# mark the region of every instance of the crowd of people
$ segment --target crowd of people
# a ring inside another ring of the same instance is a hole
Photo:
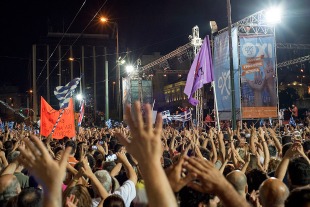
[[[59,140],[34,135],[33,130],[25,131],[23,125],[12,130],[6,126],[0,136],[0,206],[35,207],[39,206],[54,207],[58,206],[75,207],[131,207],[149,206],[168,207],[180,206],[185,207],[222,206],[241,207],[245,206],[266,207],[294,206],[302,207],[310,205],[310,116],[301,124],[294,127],[289,125],[284,126],[274,125],[257,127],[238,122],[237,129],[233,130],[226,124],[220,129],[212,127],[207,130],[193,126],[182,128],[177,127],[173,124],[164,125],[159,113],[153,125],[151,106],[146,104],[142,115],[140,103],[136,102],[132,109],[127,105],[125,112],[125,124],[112,128],[103,127],[79,128],[76,137],[65,137]]]

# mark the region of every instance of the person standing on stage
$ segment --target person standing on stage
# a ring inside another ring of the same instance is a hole
[[[290,107],[289,109],[292,114],[292,116],[294,119],[298,118],[298,110],[297,106],[293,104],[291,109]]]

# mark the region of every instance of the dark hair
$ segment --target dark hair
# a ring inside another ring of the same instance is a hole
[[[246,174],[248,186],[248,192],[252,192],[254,190],[258,190],[260,185],[268,178],[266,174],[262,171],[257,169],[253,169],[247,173]]]
[[[3,145],[4,149],[9,150],[7,149],[12,149],[13,147],[13,142],[9,140],[10,141],[5,141]]]
[[[282,139],[282,145],[284,145],[288,143],[291,143],[292,141],[291,136],[287,135],[285,136],[283,136]]]
[[[116,144],[114,147],[114,152],[116,152],[114,153],[119,152],[119,150],[124,146],[120,144]]]
[[[65,147],[65,148],[70,147],[72,147],[71,154],[74,154],[76,150],[76,143],[74,141],[70,140],[66,142]]]
[[[306,140],[303,144],[303,148],[305,153],[307,153],[308,150],[309,152],[310,148],[310,140]]]
[[[302,157],[296,157],[298,158],[291,159],[289,164],[288,167],[288,172],[291,182],[292,185],[295,186],[304,186],[310,184],[310,166],[306,159]]]
[[[273,145],[268,145],[268,149],[271,157],[275,157],[277,155],[277,151],[275,146]]]
[[[223,172],[224,177],[228,176],[226,175],[228,174],[234,170],[235,170],[234,166],[230,165],[226,165]]]
[[[125,204],[123,200],[119,195],[114,194],[109,196],[104,200],[103,207],[125,207]]]
[[[180,207],[197,206],[201,203],[208,204],[209,202],[210,197],[209,194],[202,193],[194,190],[188,187],[185,187],[181,189],[179,193]]]
[[[309,186],[304,186],[306,187],[295,188],[297,189],[292,190],[289,196],[285,202],[285,207],[305,206],[305,204],[310,203],[310,190]]]
[[[282,157],[284,157],[284,156],[287,151],[292,145],[292,143],[286,143],[286,144],[282,146]]]
[[[56,155],[59,151],[63,150],[63,148],[59,146],[59,147],[54,148],[54,154]]]
[[[39,183],[38,183],[33,175],[32,175],[30,176],[29,177],[29,187],[32,187],[37,188],[39,185]]]
[[[201,147],[199,147],[200,153],[201,151],[202,156],[208,160],[210,160],[210,151],[208,149]]]
[[[172,160],[168,158],[164,158],[164,167],[163,168],[165,169],[169,167],[173,164]]]
[[[91,154],[86,154],[86,158],[87,157],[90,168],[93,169],[95,166],[95,162],[96,162],[94,158]]]
[[[42,206],[42,190],[37,188],[32,188],[26,188],[22,190],[18,196],[17,201],[17,206],[20,207],[38,207]]]

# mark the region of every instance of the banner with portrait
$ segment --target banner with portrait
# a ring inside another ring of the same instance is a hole
[[[249,118],[277,118],[277,105],[278,101],[277,98],[275,66],[276,66],[275,47],[275,40],[274,36],[240,36],[240,51],[241,91],[242,118],[246,119]]]
[[[229,38],[228,31],[227,31],[215,36],[214,41],[213,61],[214,73],[214,84],[216,96],[216,100],[219,114],[219,120],[231,120],[232,114],[231,115],[232,107],[231,92],[230,69],[229,43]],[[238,32],[237,28],[232,28],[232,44],[233,58],[234,78],[235,94],[235,98],[236,118],[239,119],[240,117],[240,89],[238,62]]]

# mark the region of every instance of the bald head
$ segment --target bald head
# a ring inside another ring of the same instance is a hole
[[[242,172],[238,170],[235,170],[227,174],[226,178],[233,186],[239,194],[244,195],[247,193],[248,188],[247,183],[247,179],[246,175]]]
[[[284,206],[284,203],[289,194],[289,191],[287,187],[283,182],[278,179],[274,178],[269,178],[262,183],[259,189],[259,194],[260,202],[263,207],[279,207]]]
[[[21,190],[21,188],[19,183],[17,179],[14,175],[8,174],[9,175],[4,175],[0,176],[0,200],[9,200],[10,198],[15,196],[19,194]]]

